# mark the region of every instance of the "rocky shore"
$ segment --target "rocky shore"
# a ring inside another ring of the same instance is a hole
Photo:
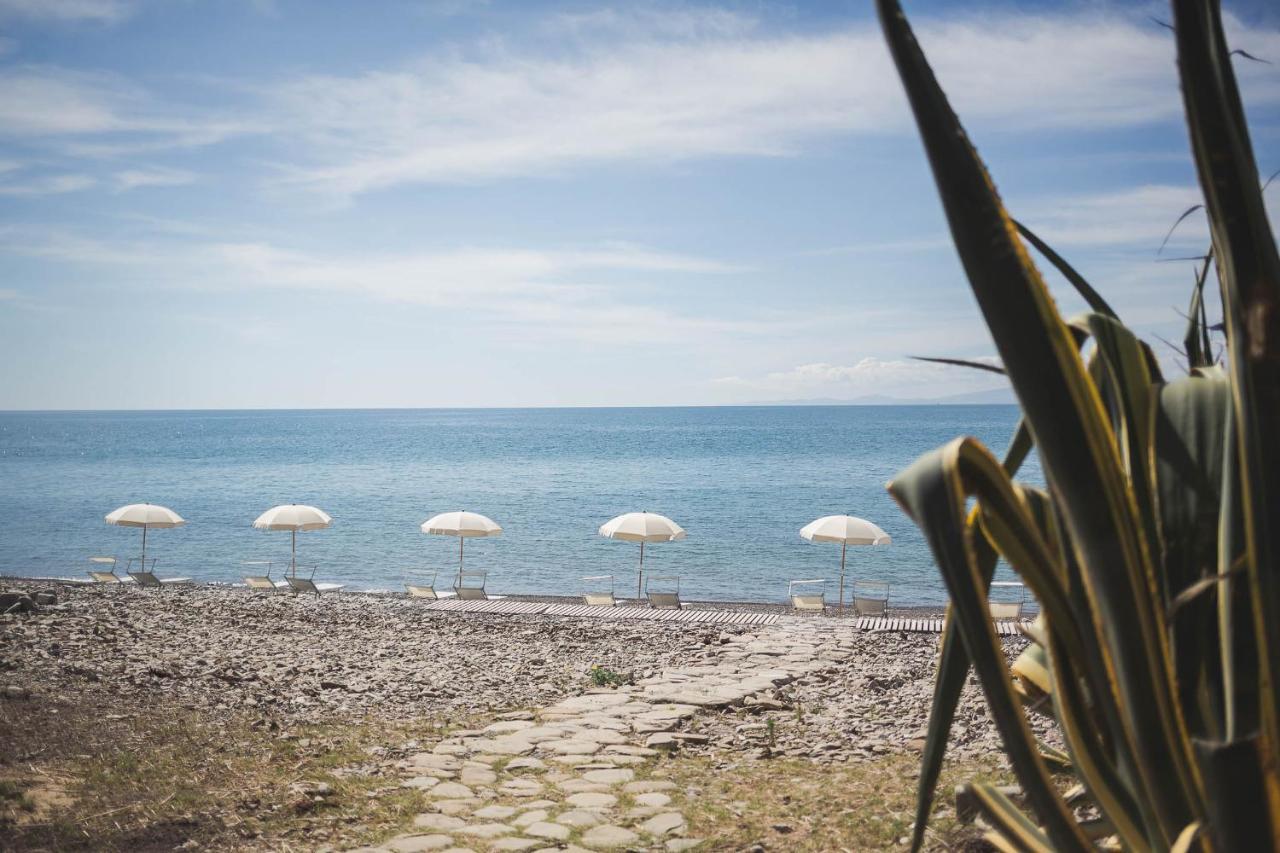
[[[9,582],[11,591],[58,599],[35,612],[0,616],[0,686],[8,691],[79,697],[122,713],[156,704],[206,711],[256,714],[281,724],[349,719],[463,718],[548,705],[592,685],[591,670],[598,667],[618,683],[637,682],[673,669],[715,661],[724,646],[747,629],[693,624],[614,622],[541,616],[490,616],[428,612],[417,601],[393,596],[333,595],[318,599],[204,587],[169,589],[156,593],[133,589]],[[793,619],[822,634],[837,631],[852,652],[746,706],[713,708],[696,723],[703,736],[689,743],[700,750],[738,752],[751,756],[805,756],[827,763],[919,748],[927,721],[938,638],[927,634],[857,632],[846,619]],[[952,748],[967,756],[999,749],[978,689],[968,686],[958,712]],[[1015,655],[1023,640],[1006,639],[1008,653]]]

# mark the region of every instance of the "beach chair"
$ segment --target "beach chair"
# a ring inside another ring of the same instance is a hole
[[[265,574],[258,574],[244,575],[243,579],[247,587],[254,590],[277,592],[282,589],[288,587],[287,582],[275,580],[271,576],[273,561],[246,561],[241,564],[246,567],[252,567],[251,570],[266,566]]]
[[[140,588],[160,589],[171,586],[188,585],[192,583],[192,578],[160,578],[153,573],[157,559],[146,560],[139,558],[130,558],[127,564],[126,572]],[[136,562],[139,570],[132,569]]]
[[[407,571],[404,585],[409,597],[420,598],[431,600],[438,600],[440,597],[435,588],[438,572],[432,572],[430,576],[430,581],[426,583],[412,583],[407,580]]]
[[[989,607],[992,620],[1016,620],[1022,618],[1026,595],[1026,588],[1021,582],[1011,581],[992,581],[990,593],[994,596],[999,596],[999,599],[993,597],[989,599]]]
[[[126,580],[115,573],[118,561],[116,557],[101,556],[89,557],[89,562],[105,567],[105,570],[101,569],[88,570],[88,574],[92,579],[94,583],[103,584],[112,584],[121,583]]]
[[[883,616],[888,612],[889,586],[888,582],[855,580],[852,588],[853,602],[857,616]]]
[[[582,578],[585,589],[582,597],[585,605],[613,607],[618,605],[614,590],[614,575],[602,575],[600,576],[590,576]],[[608,580],[608,591],[603,590],[603,583]]]
[[[322,582],[318,583],[314,581],[314,574],[317,567],[312,565],[306,578],[296,576],[296,566],[292,575],[286,576],[285,580],[288,586],[295,595],[302,593],[314,594],[318,598],[325,592],[337,592],[345,587],[341,584]]]
[[[680,576],[668,576],[650,575],[645,578],[645,593],[651,608],[658,609],[682,609],[683,604],[680,598],[679,590]],[[674,589],[667,588],[674,582]],[[651,585],[661,588],[652,590]]]
[[[788,595],[795,610],[812,611],[825,611],[825,579],[810,579],[808,580],[793,580],[789,582]]]
[[[457,575],[454,590],[458,599],[465,600],[487,600],[489,596],[486,591],[485,587],[487,572],[483,571],[460,571]]]

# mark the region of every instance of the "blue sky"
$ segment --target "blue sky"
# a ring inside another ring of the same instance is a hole
[[[0,0],[0,409],[610,405],[707,404],[880,394],[919,398],[990,387],[990,376],[908,361],[909,354],[990,358],[993,350],[950,245],[931,179],[869,2],[728,4],[240,0]],[[1191,264],[1156,261],[1164,231],[1198,197],[1180,111],[1170,35],[1147,16],[1169,17],[1160,3],[906,3],[923,44],[1013,211],[1075,263],[1168,361],[1192,279]],[[1261,170],[1280,170],[1280,11],[1267,1],[1226,5],[1232,43],[1277,64],[1237,63]],[[1163,256],[1202,252],[1208,233],[1198,215],[1178,229]],[[1065,312],[1084,307],[1057,278],[1049,278]]]

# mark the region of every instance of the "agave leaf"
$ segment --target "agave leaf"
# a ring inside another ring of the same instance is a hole
[[[1004,376],[1005,372],[1001,367],[981,362],[971,360],[952,358],[936,357],[910,356],[914,360],[956,366],[961,366],[993,373]]]
[[[1214,362],[1211,340],[1209,336],[1209,326],[1203,293],[1208,272],[1211,265],[1211,251],[1204,260],[1196,279],[1188,312],[1188,325],[1184,337],[1184,352],[1188,360],[1188,367],[1192,369],[1211,366]]]
[[[969,669],[969,658],[959,635],[949,606],[939,649],[938,669],[918,782],[916,811],[911,848],[914,853],[922,847],[954,715]],[[1019,420],[1002,465],[1010,477],[1021,467],[1033,445],[1025,422]],[[988,588],[999,556],[983,539],[976,544],[979,574]]]
[[[1088,842],[1053,785],[1017,699],[1000,643],[990,618],[984,584],[975,560],[976,527],[967,517],[965,502],[971,492],[963,476],[963,461],[989,459],[992,470],[1002,470],[975,440],[961,438],[920,458],[889,485],[889,491],[925,535],[950,595],[951,615],[978,676],[1011,763],[1025,791],[1028,803],[1038,816],[1054,846],[1062,850],[1086,850]]]
[[[1216,596],[1187,596],[1185,592],[1208,578],[1217,581],[1218,534],[1230,388],[1222,371],[1199,372],[1161,387],[1153,401],[1152,442],[1152,488],[1156,501],[1162,575],[1169,593],[1170,620],[1179,695],[1191,731],[1200,737],[1224,738],[1226,713],[1219,639],[1220,623]]]
[[[1200,0],[1173,0],[1180,78],[1191,144],[1208,214],[1221,285],[1233,396],[1245,551],[1250,569],[1252,612],[1257,637],[1261,721],[1271,750],[1280,749],[1280,428],[1280,261],[1258,182],[1258,172],[1217,3]],[[1280,847],[1280,821],[1275,820],[1269,837],[1273,846]],[[1271,812],[1280,814],[1280,792],[1272,788]]]
[[[1153,569],[1138,515],[1098,393],[1088,377],[1043,281],[1027,256],[983,166],[936,81],[895,0],[877,0],[886,38],[910,99],[954,239],[970,283],[1030,427],[1046,477],[1053,484],[1070,540],[1078,554],[1096,633],[1105,640],[1104,663],[1112,673],[1111,688],[1116,691],[1142,783],[1160,819],[1160,836],[1151,841],[1165,847],[1188,822],[1199,818],[1200,784],[1171,681],[1172,666],[1162,611],[1146,592]]]
[[[988,821],[999,830],[1001,840],[1010,845],[1007,849],[1032,853],[1053,853],[1055,848],[1043,831],[1032,822],[995,786],[983,782],[968,786],[980,810]]]
[[[1224,851],[1262,850],[1269,848],[1264,839],[1270,838],[1273,832],[1269,795],[1274,795],[1273,784],[1268,784],[1264,762],[1274,761],[1275,756],[1266,756],[1261,737],[1257,736],[1228,743],[1196,740],[1197,753],[1206,774],[1206,781],[1219,795],[1209,799],[1206,826],[1216,849]]]
[[[1093,311],[1117,319],[1118,316],[1101,295],[1062,257],[1021,222],[1017,220],[1011,220],[1021,235],[1068,280]]]

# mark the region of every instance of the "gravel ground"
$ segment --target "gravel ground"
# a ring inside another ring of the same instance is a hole
[[[667,668],[715,662],[722,646],[745,629],[693,624],[608,622],[540,616],[488,616],[428,612],[416,601],[397,596],[332,595],[321,598],[253,594],[232,588],[193,587],[150,592],[129,588],[60,586],[58,604],[30,614],[0,616],[0,688],[63,696],[78,695],[123,712],[158,704],[205,711],[242,711],[287,722],[463,716],[549,705],[588,686],[590,669],[598,665],[637,681]],[[848,645],[856,653],[782,687],[764,702],[699,716],[696,729],[709,737],[697,750],[757,756],[805,756],[822,762],[856,760],[921,748],[930,707],[938,642],[937,635],[857,632],[848,619],[812,617],[787,620]],[[951,748],[958,756],[978,756],[1000,748],[980,691],[970,678],[955,719]],[[9,580],[8,588],[31,593],[49,585]],[[1011,660],[1026,643],[1020,638],[1003,641]],[[1054,742],[1045,721],[1032,720],[1037,732]]]

